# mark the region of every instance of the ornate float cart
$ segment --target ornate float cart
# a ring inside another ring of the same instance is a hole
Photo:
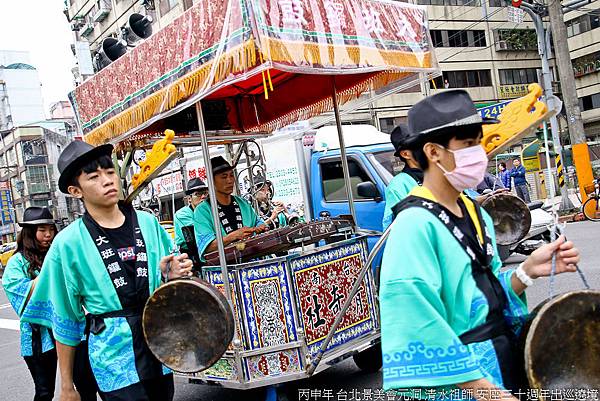
[[[130,202],[176,155],[176,146],[201,146],[207,172],[211,170],[209,145],[222,144],[233,146],[246,140],[263,137],[288,124],[334,110],[342,152],[342,163],[347,194],[354,215],[348,168],[341,132],[339,104],[361,105],[361,94],[368,90],[378,93],[368,101],[414,86],[439,74],[428,32],[426,8],[399,2],[380,0],[250,0],[204,1],[199,2],[170,24],[80,85],[71,96],[84,140],[95,145],[109,142],[116,145],[114,157],[123,179],[126,199]],[[226,295],[235,323],[235,336],[224,355],[213,365],[202,371],[180,365],[172,366],[191,380],[244,389],[305,378],[347,357],[368,349],[380,340],[376,294],[364,235],[358,228],[336,243],[309,247],[300,240],[287,256],[245,263],[227,263],[220,230],[216,230],[220,266],[204,267],[202,277]],[[152,148],[138,175],[127,180],[134,150]],[[210,197],[216,199],[212,174],[207,174]],[[505,138],[490,136],[489,146],[496,148]],[[215,202],[211,204],[214,226],[220,226]],[[173,130],[163,139],[165,129]]]

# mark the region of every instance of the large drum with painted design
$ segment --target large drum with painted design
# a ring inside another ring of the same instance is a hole
[[[175,371],[185,373],[196,373],[209,368],[223,356],[234,336],[234,321],[233,314],[226,298],[213,286],[198,278],[172,280],[158,288],[146,303],[143,314],[143,331],[148,345],[153,354],[166,366]]]
[[[533,312],[534,317],[527,331],[525,343],[525,365],[529,382],[532,388],[548,390],[585,389],[600,389],[600,292],[591,290],[570,292],[560,295],[544,304]]]

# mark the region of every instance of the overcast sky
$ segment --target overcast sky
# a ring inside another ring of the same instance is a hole
[[[75,60],[70,49],[72,41],[72,32],[63,11],[64,7],[64,0],[0,0],[0,50],[24,50],[30,52],[31,62],[38,70],[42,84],[42,93],[45,106],[45,113],[48,114],[49,104],[61,100],[67,100],[67,95],[73,88],[73,78],[70,70],[74,66]]]

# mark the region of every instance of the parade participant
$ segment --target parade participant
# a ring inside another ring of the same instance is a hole
[[[413,156],[410,146],[413,135],[409,132],[407,124],[400,124],[391,132],[391,140],[395,150],[394,156],[399,157],[404,164],[403,170],[392,179],[385,190],[385,200],[386,200],[383,219],[383,230],[387,229],[391,224],[393,220],[392,208],[399,202],[404,199],[415,186],[422,184],[423,177],[423,173]]]
[[[274,190],[272,182],[268,180],[264,177],[260,176],[255,181],[254,187],[256,191],[255,195],[254,195],[258,204],[258,211],[260,216],[269,228],[273,229],[286,226],[294,223],[294,219],[290,222],[286,213],[286,208],[282,201],[273,201]],[[300,219],[296,216],[294,216],[296,220]]]
[[[452,90],[433,95],[417,103],[408,113],[408,127],[420,137],[412,153],[424,171],[423,186],[414,188],[406,199],[394,208],[396,215],[384,253],[381,275],[380,299],[382,331],[384,389],[402,389],[403,394],[417,398],[433,397],[454,389],[469,390],[467,398],[489,399],[502,390],[518,390],[524,383],[523,363],[518,361],[514,336],[528,313],[524,291],[536,278],[551,275],[552,255],[556,251],[556,273],[573,272],[579,260],[579,251],[563,237],[536,250],[515,270],[500,272],[501,262],[497,254],[492,221],[488,214],[461,192],[482,181],[487,165],[487,156],[480,145],[482,124],[491,122],[481,118],[466,91]]]
[[[526,203],[530,203],[530,198],[528,186],[525,176],[526,176],[526,171],[525,167],[521,165],[521,162],[519,158],[513,160],[513,164],[514,168],[510,172],[510,177],[514,179],[514,184],[517,195],[520,198]]]
[[[198,178],[193,178],[188,183],[186,194],[187,205],[178,210],[174,217],[175,243],[179,247],[181,252],[187,253],[194,262],[195,267],[199,267],[199,259],[197,253],[197,245],[193,234],[194,216],[194,210],[199,204],[205,200],[208,194],[208,188],[204,182]],[[185,234],[183,230],[187,230]]]
[[[8,298],[16,313],[21,317],[25,309],[27,302],[36,284],[44,258],[56,233],[56,228],[52,214],[47,208],[31,207],[24,211],[22,221],[18,223],[22,228],[17,238],[17,247],[15,253],[8,261],[2,280],[2,284]],[[21,321],[20,325],[21,345],[21,353],[31,373],[35,387],[34,401],[51,401],[54,395],[57,358],[51,331],[45,327]]]
[[[235,183],[233,167],[220,155],[211,159],[213,177],[214,177],[216,197],[224,245],[248,238],[252,235],[268,230],[249,202],[240,197],[232,195]],[[211,198],[201,204],[194,210],[194,226],[199,256],[217,250],[216,238],[210,204]]]
[[[85,328],[84,309],[89,312],[89,361],[103,399],[109,401],[115,400],[160,401],[172,399],[174,390],[173,377],[152,354],[145,342],[142,330],[142,309],[147,299],[165,278],[190,276],[192,263],[185,254],[177,256],[169,255],[172,245],[169,236],[153,215],[135,210],[130,206],[119,203],[119,180],[111,159],[112,145],[92,146],[80,141],[74,141],[65,148],[58,160],[60,175],[58,185],[60,190],[82,200],[86,209],[84,216],[67,226],[55,239],[45,259],[42,270],[23,317],[28,322],[51,327],[55,338],[61,379],[61,401],[80,400],[73,381],[75,348],[80,342]]]

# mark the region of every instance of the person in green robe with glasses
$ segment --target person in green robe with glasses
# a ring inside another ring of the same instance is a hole
[[[234,242],[242,240],[267,230],[268,228],[249,202],[241,197],[233,195],[235,180],[233,167],[221,155],[211,159],[212,169],[215,184],[216,198],[224,245],[226,246]],[[204,254],[217,250],[216,236],[211,211],[210,198],[194,209],[194,228],[198,249],[198,253],[202,260]]]
[[[556,251],[556,273],[574,272],[579,261],[579,250],[562,236],[532,253],[518,268],[502,271],[497,251],[492,220],[475,202],[463,194],[464,189],[475,187],[482,180],[488,164],[486,153],[481,145],[482,125],[495,122],[481,118],[467,92],[462,90],[450,90],[428,97],[413,106],[408,114],[408,128],[418,136],[417,143],[412,152],[424,172],[423,185],[414,188],[406,199],[393,208],[395,216],[384,253],[381,272],[380,303],[382,334],[383,380],[385,390],[395,390],[406,396],[420,399],[457,397],[457,390],[461,399],[489,400],[502,391],[504,399],[516,399],[512,392],[527,388],[522,360],[517,345],[517,336],[528,314],[525,290],[536,278],[551,275],[552,256]]]
[[[86,211],[83,217],[73,222],[57,235],[45,258],[34,290],[22,316],[22,320],[50,328],[55,338],[60,376],[60,401],[81,400],[73,381],[75,350],[85,332],[88,339],[89,361],[103,400],[172,401],[174,391],[173,376],[152,354],[145,341],[142,328],[142,313],[146,300],[165,280],[190,276],[192,263],[185,254],[175,255],[171,253],[173,247],[170,237],[153,215],[135,210],[130,206],[119,202],[119,179],[111,159],[112,145],[92,146],[81,141],[74,141],[65,148],[58,160],[59,190],[83,201]],[[86,331],[86,313],[88,322]]]

